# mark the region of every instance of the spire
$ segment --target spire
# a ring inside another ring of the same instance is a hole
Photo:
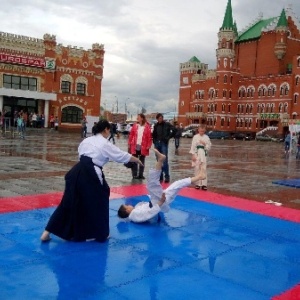
[[[283,9],[279,18],[277,25],[277,27],[287,27],[288,24],[285,12],[285,10]]]
[[[234,21],[233,27],[234,33],[235,31],[236,36],[238,36],[238,31],[236,21]]]
[[[231,0],[228,0],[228,1],[224,18],[222,26],[220,29],[234,29],[233,19],[232,15],[232,11]]]

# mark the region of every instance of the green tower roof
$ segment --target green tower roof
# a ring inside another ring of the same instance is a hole
[[[194,56],[188,61],[191,62],[200,62],[200,60],[195,56]]]
[[[283,9],[279,18],[277,25],[277,27],[284,26],[282,27],[287,27],[288,24],[285,12],[285,10]]]
[[[234,29],[234,25],[233,21],[232,12],[231,0],[228,0],[228,1],[224,18],[222,26],[220,29]]]

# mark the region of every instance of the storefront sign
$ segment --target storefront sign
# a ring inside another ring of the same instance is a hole
[[[2,52],[0,52],[0,62],[23,65],[36,67],[41,68],[45,68],[46,66],[45,59],[32,56],[17,55],[13,54],[9,54]]]

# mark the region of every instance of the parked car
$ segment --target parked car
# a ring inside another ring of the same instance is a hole
[[[284,142],[284,138],[283,137],[279,135],[276,135],[271,137],[271,141],[276,142]]]
[[[249,133],[244,133],[236,132],[238,133],[234,133],[232,137],[233,139],[238,140],[243,140],[248,141],[253,140],[253,136]]]
[[[229,132],[217,131],[209,131],[207,134],[210,139],[229,139],[231,138],[231,134]]]
[[[272,140],[271,136],[264,134],[266,135],[261,134],[260,135],[256,135],[256,140],[259,141],[271,141]]]
[[[194,130],[190,129],[182,132],[182,137],[188,138],[192,138],[193,137],[195,133]]]

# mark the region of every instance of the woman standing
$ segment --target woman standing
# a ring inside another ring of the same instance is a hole
[[[142,163],[138,168],[138,164],[132,164],[135,165],[131,168],[132,174],[133,179],[146,179],[143,175],[144,171],[144,167],[145,157],[149,155],[149,150],[152,144],[152,139],[151,128],[149,124],[146,120],[145,114],[140,113],[137,117],[137,122],[133,125],[129,135],[128,144],[129,152],[134,156],[140,159]]]
[[[140,160],[110,143],[107,139],[110,135],[110,125],[107,120],[102,120],[96,124],[96,134],[82,141],[78,148],[79,156],[79,162],[65,175],[65,190],[61,202],[52,215],[41,237],[42,242],[50,240],[50,232],[66,240],[79,241],[84,241],[94,239],[100,242],[105,242],[109,235],[109,203],[110,189],[106,181],[102,168],[109,160],[121,163],[134,162],[138,164],[142,164]]]

